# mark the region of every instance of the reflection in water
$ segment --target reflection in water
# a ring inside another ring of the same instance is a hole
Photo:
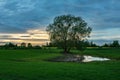
[[[88,56],[84,56],[84,60],[81,62],[85,62],[98,61],[106,61],[111,59],[105,58],[96,57]]]

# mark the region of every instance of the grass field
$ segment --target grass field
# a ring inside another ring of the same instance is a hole
[[[87,50],[83,53],[82,54],[89,55],[104,57],[106,57],[111,59],[113,60],[102,62],[98,62],[82,63],[64,62],[52,62],[44,61],[47,59],[62,55],[59,52],[61,51],[56,49],[51,49],[49,50],[0,50],[0,80],[120,80],[120,49],[100,49],[102,50],[96,49],[89,49]],[[80,52],[78,51],[73,51],[74,53],[81,54]]]

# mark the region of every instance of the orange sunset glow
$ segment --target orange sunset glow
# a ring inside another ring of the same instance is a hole
[[[19,45],[20,44],[23,42],[28,43],[32,43],[34,45],[45,45],[48,41],[49,43],[49,36],[45,30],[35,29],[31,30],[27,30],[26,33],[21,33],[13,34],[1,33],[0,35],[0,39],[1,45],[6,43],[11,42]]]

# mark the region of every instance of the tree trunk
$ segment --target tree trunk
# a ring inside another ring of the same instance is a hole
[[[67,54],[68,52],[66,46],[64,49],[64,54]]]
[[[72,48],[65,47],[64,50],[64,54],[66,54],[70,53],[70,49]]]

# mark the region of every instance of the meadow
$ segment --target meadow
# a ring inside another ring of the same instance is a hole
[[[46,60],[52,58],[62,55],[60,52],[62,51],[58,49],[44,49],[38,50],[32,49],[28,49],[26,50],[0,50],[0,80],[120,80],[120,49],[88,49],[82,53],[78,51],[74,50],[72,51],[74,54],[89,55],[102,57],[106,57],[111,59],[110,61],[98,62],[89,62],[85,63],[81,62],[82,63],[72,62],[51,62]]]

